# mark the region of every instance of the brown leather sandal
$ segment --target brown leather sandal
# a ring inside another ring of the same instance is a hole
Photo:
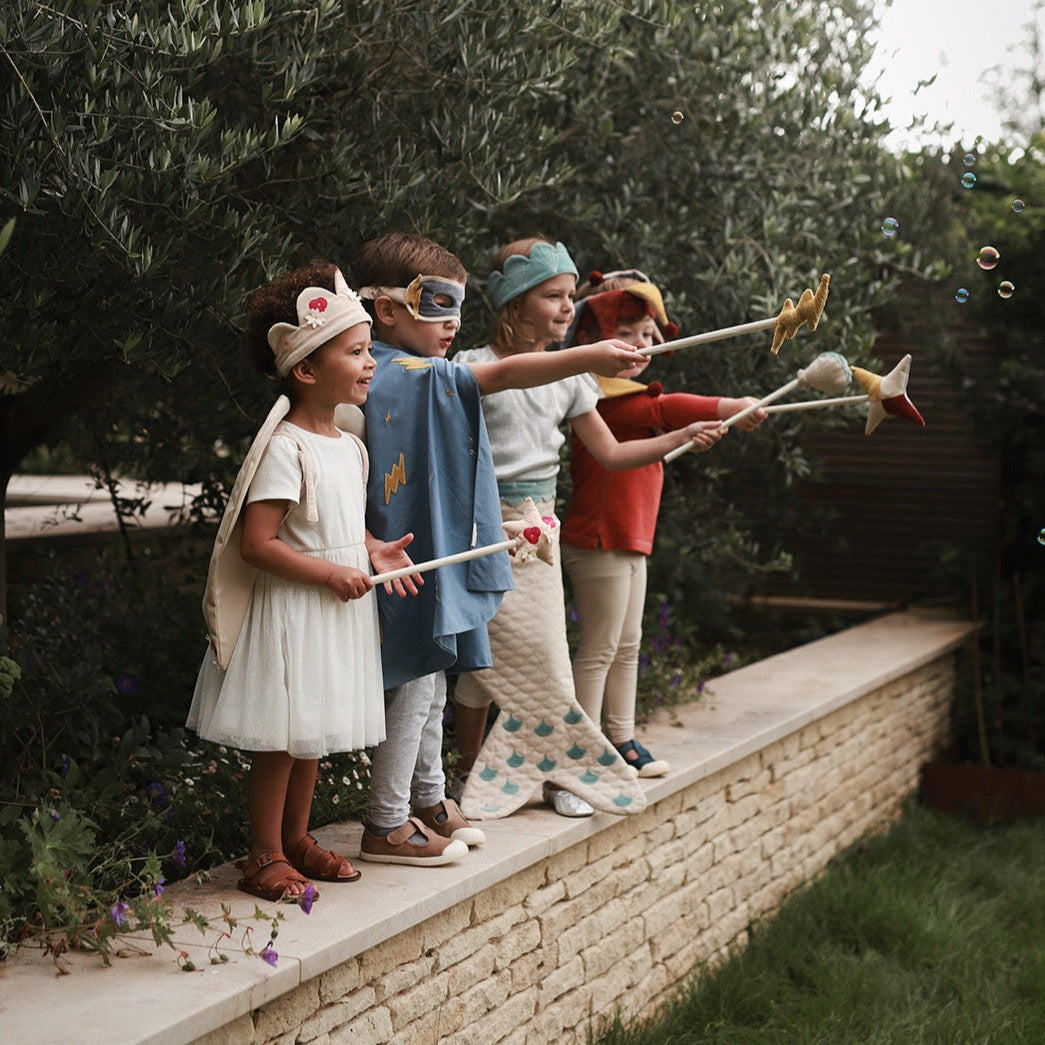
[[[280,851],[260,854],[254,858],[238,861],[236,865],[243,871],[243,876],[237,883],[237,889],[269,901],[297,903],[300,899],[300,895],[287,892],[290,886],[297,883],[310,884],[308,879],[298,872]],[[319,898],[317,892],[314,898]]]
[[[307,833],[302,840],[292,847],[287,847],[288,861],[293,868],[313,879],[329,882],[352,882],[361,878],[361,872],[353,866],[348,859],[319,846],[314,837]]]

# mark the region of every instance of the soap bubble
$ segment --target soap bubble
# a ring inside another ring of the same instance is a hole
[[[1011,281],[1005,280],[1000,283],[997,290],[998,295],[1004,299],[1010,298],[1013,294],[1015,289],[1014,285]]]
[[[681,123],[685,119],[683,112],[679,110],[677,110],[672,113],[671,118],[673,124],[677,125]]]
[[[982,247],[979,251],[976,260],[978,266],[983,270],[988,271],[996,267],[1000,258],[1000,253],[995,247],[987,245]]]
[[[1025,208],[1025,203],[1022,199],[1017,198],[1013,202],[1011,206],[1012,211],[1018,214],[1022,213]]]
[[[969,167],[973,166],[976,160],[976,155],[970,152],[965,154],[964,159],[964,164]]]
[[[977,180],[976,175],[970,171],[963,174],[961,180],[961,184],[967,189],[972,188],[975,184]]]
[[[968,299],[970,295],[968,289],[961,287],[955,292],[954,299],[960,304],[964,304]]]
[[[899,228],[899,221],[893,217],[888,217],[883,220],[881,227],[881,230],[884,235],[888,237],[894,236],[897,232]]]

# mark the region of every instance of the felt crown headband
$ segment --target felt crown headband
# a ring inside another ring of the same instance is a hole
[[[560,241],[554,245],[540,241],[531,248],[530,255],[512,254],[503,263],[502,270],[493,272],[488,279],[487,286],[493,307],[499,310],[510,301],[548,279],[561,274],[578,275],[578,270],[564,245]]]
[[[296,306],[298,325],[280,322],[270,327],[267,338],[275,356],[277,371],[284,378],[296,364],[331,339],[351,327],[360,323],[372,324],[372,320],[357,296],[348,286],[340,270],[336,269],[334,276],[334,291],[319,287],[306,287],[297,297]]]

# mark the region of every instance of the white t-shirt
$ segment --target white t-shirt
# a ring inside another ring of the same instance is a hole
[[[600,396],[597,383],[589,374],[564,378],[554,383],[526,389],[510,389],[482,396],[482,405],[498,481],[541,480],[555,478],[559,470],[559,451],[565,441],[565,434],[559,429],[563,422],[594,410]],[[494,362],[500,358],[488,347],[459,351],[454,357],[455,363]]]

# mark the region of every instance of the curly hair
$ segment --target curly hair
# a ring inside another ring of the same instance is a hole
[[[247,346],[253,364],[261,373],[271,377],[278,377],[274,354],[268,342],[268,331],[275,323],[284,322],[297,326],[298,320],[296,304],[298,295],[306,288],[312,286],[334,291],[335,264],[317,258],[307,265],[282,275],[253,293],[249,301],[245,334]]]

